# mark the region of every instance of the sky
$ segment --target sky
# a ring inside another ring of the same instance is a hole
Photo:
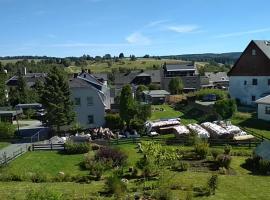
[[[118,56],[122,52],[127,56],[133,54],[137,56],[142,56],[146,54],[155,55],[173,55],[197,53],[215,53],[243,51],[251,39],[270,40],[270,0],[264,0],[0,0],[0,56],[33,55],[46,56],[79,56],[86,54],[93,56],[109,54]]]

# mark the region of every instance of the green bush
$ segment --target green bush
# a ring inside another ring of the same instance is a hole
[[[85,168],[89,170],[90,175],[94,176],[97,181],[101,179],[102,174],[103,174],[107,167],[106,168],[106,163],[103,163],[105,162],[95,160],[94,158],[88,155],[88,156],[85,157],[85,161],[84,162]]]
[[[130,128],[135,130],[138,132],[136,133],[143,134],[144,134],[145,127],[144,125],[144,121],[140,119],[132,119],[130,123]]]
[[[259,165],[258,169],[261,174],[268,174],[270,171],[270,161],[265,160],[261,159],[259,161]]]
[[[120,130],[124,127],[124,123],[122,119],[120,118],[119,114],[108,114],[105,116],[106,126],[107,127],[113,130]]]
[[[205,142],[199,142],[201,143],[197,143],[195,146],[195,149],[194,150],[196,154],[197,154],[200,159],[205,159],[207,157],[209,149],[209,144]]]
[[[13,138],[16,130],[15,126],[9,123],[0,122],[0,138],[7,139]]]
[[[187,171],[189,167],[189,163],[180,161],[175,161],[172,166],[171,168],[176,171]]]
[[[211,194],[213,194],[214,196],[215,192],[216,188],[217,190],[218,184],[218,176],[217,175],[213,175],[209,178],[208,182],[208,186],[210,190]]]
[[[231,160],[232,159],[230,155],[220,154],[222,155],[218,155],[217,158],[217,162],[220,168],[221,167],[226,167],[224,168],[228,169],[230,168]]]
[[[67,142],[65,145],[65,152],[68,154],[80,154],[87,153],[91,150],[91,146],[87,143],[79,143]]]
[[[200,90],[196,92],[195,91],[196,99],[201,100],[203,100],[203,97],[207,95],[212,94],[216,95],[218,101],[219,100],[220,100],[228,98],[228,93],[225,91],[217,89],[202,89]]]
[[[211,154],[214,160],[216,160],[216,159],[219,154],[223,154],[221,153],[223,152],[217,149],[212,149],[211,152]]]
[[[4,174],[0,174],[0,181],[8,182],[11,181],[24,181],[25,179],[25,177],[24,176],[20,174],[8,173],[2,173]]]
[[[229,145],[226,145],[224,148],[224,154],[229,155],[230,155],[230,153],[232,149],[233,148]]]
[[[159,169],[157,165],[155,163],[151,158],[146,156],[145,154],[144,157],[142,157],[138,162],[137,160],[136,167],[141,170],[143,176],[146,177],[150,177],[158,175]]]
[[[107,179],[105,185],[106,183],[106,191],[111,194],[115,195],[116,198],[119,199],[125,195],[127,191],[127,185],[123,182],[122,182],[120,178],[114,175],[115,176],[112,176]]]
[[[54,191],[42,188],[38,190],[33,190],[33,189],[28,191],[26,194],[26,199],[29,200],[60,200],[64,199],[62,194],[58,193]]]
[[[215,102],[214,107],[216,113],[223,119],[227,119],[231,118],[236,111],[237,111],[237,107],[235,101],[232,99],[225,99],[223,100],[219,100]]]
[[[37,183],[48,182],[49,180],[49,179],[48,175],[40,172],[38,172],[30,174],[30,179],[33,183]]]

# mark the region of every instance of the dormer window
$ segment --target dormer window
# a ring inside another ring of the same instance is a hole
[[[256,50],[254,49],[252,49],[252,56],[256,56]]]

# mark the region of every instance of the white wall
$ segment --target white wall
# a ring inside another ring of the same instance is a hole
[[[270,105],[262,104],[258,104],[258,119],[260,119],[270,121],[270,114],[266,114],[265,111],[265,107],[270,107]]]
[[[252,101],[252,96],[255,96],[256,98],[255,100],[259,99],[263,93],[265,93],[270,92],[270,87],[268,84],[268,79],[270,79],[270,76],[232,76],[230,77],[229,78],[229,92],[232,98],[238,99],[240,100],[242,104],[249,105],[256,105]],[[257,79],[257,85],[252,85],[252,81],[253,79]],[[246,80],[248,84],[244,85],[244,83]]]
[[[89,87],[90,88],[71,88],[72,97],[71,97],[73,101],[76,97],[81,99],[81,105],[79,106],[74,105],[74,109],[76,114],[77,121],[82,127],[87,128],[97,127],[104,126],[105,122],[105,107],[101,98],[101,96],[98,91],[94,89]],[[94,124],[89,124],[88,121],[88,116],[93,114],[94,118]],[[93,105],[89,106],[87,104],[87,97],[93,97]]]

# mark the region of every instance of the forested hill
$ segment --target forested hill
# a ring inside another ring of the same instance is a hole
[[[230,53],[225,53],[217,54],[213,53],[195,54],[191,54],[175,55],[165,56],[161,56],[161,58],[172,59],[183,60],[190,61],[205,62],[209,62],[214,61],[218,63],[229,64],[234,64],[236,60],[240,57],[241,53],[242,52],[228,52]]]

